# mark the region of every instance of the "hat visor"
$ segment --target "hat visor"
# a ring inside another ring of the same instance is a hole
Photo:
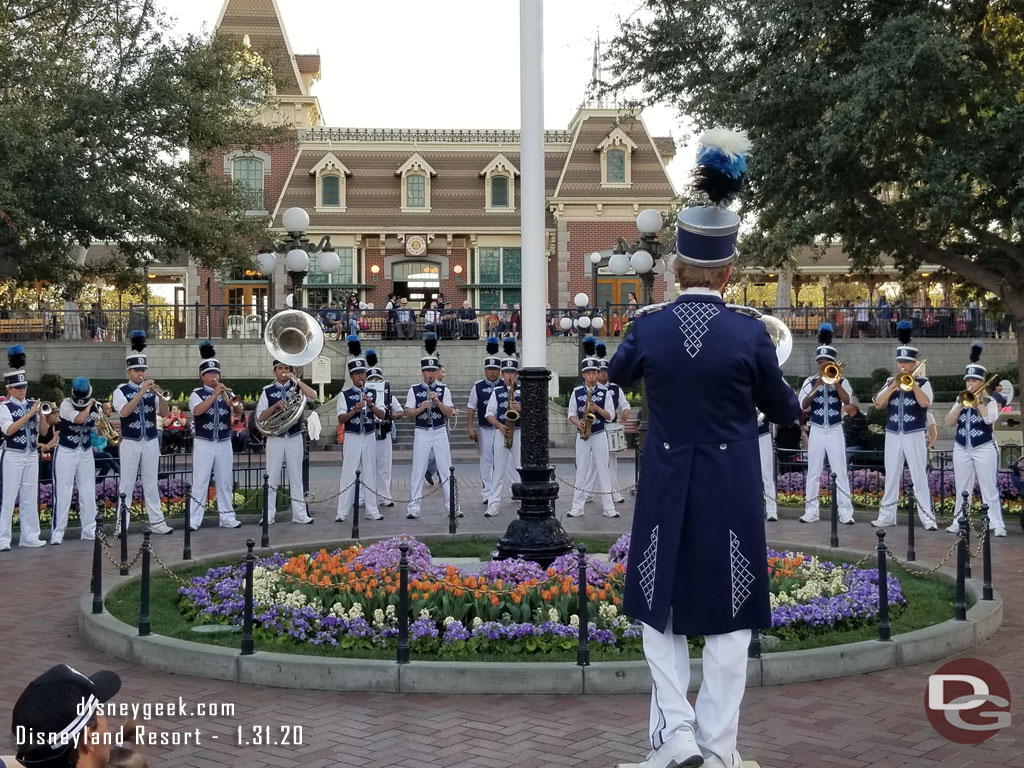
[[[101,703],[106,703],[118,693],[121,687],[121,680],[118,674],[112,671],[106,670],[102,670],[88,677],[94,685],[94,694]]]
[[[7,386],[12,388],[19,389],[27,389],[27,382],[17,382],[13,383],[7,384]]]

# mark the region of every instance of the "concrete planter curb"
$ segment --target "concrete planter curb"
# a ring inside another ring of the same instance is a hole
[[[649,694],[651,679],[645,661],[599,662],[583,668],[567,662],[486,663],[450,661],[438,662],[414,661],[405,665],[383,660],[348,659],[265,652],[241,657],[239,650],[153,635],[139,638],[137,629],[107,614],[92,614],[92,593],[84,593],[79,602],[78,627],[91,645],[110,656],[165,672],[275,687],[348,692],[474,694]],[[964,650],[990,638],[1003,623],[1003,601],[996,592],[992,601],[981,601],[981,580],[966,581],[967,594],[976,601],[963,622],[952,620],[897,636],[890,641],[871,640],[807,650],[763,654],[760,659],[748,659],[747,687],[812,681],[859,674],[935,660]],[[771,542],[775,549],[798,549],[804,553],[857,560],[865,553]],[[238,552],[231,551],[172,566],[178,568],[234,559]],[[703,678],[701,659],[692,659],[690,690],[697,690]],[[106,582],[104,597],[141,577],[135,575]],[[949,573],[938,572],[934,576],[948,582],[953,580]],[[321,545],[333,549],[336,541]],[[914,564],[926,571],[927,563]]]

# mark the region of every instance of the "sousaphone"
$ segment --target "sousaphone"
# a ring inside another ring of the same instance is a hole
[[[317,320],[302,310],[285,310],[274,315],[267,324],[264,334],[264,342],[272,357],[282,363],[295,367],[299,367],[311,362],[320,355],[324,345],[324,333]],[[284,406],[263,422],[256,420],[257,429],[264,435],[277,436],[285,434],[302,416],[307,404],[307,399],[293,376],[293,382],[285,385]]]

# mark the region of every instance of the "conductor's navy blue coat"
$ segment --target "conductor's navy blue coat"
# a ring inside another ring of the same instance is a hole
[[[685,293],[673,302],[639,316],[609,365],[609,379],[625,387],[645,382],[647,430],[630,543],[623,608],[627,615],[665,632],[671,610],[673,633],[691,635],[721,634],[744,628],[757,629],[771,626],[756,407],[773,423],[790,423],[800,415],[796,393],[784,382],[773,343],[761,321],[729,309],[716,293]]]

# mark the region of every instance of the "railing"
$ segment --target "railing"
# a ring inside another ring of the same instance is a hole
[[[431,129],[371,129],[349,128],[313,128],[299,131],[299,142],[347,142],[454,143],[501,143],[520,144],[520,134],[519,130]],[[562,130],[547,130],[545,134],[545,142],[553,144],[570,144],[572,140],[572,133]]]
[[[822,321],[832,323],[836,338],[891,338],[896,336],[897,323],[904,320],[911,322],[913,336],[938,338],[955,337],[1007,337],[1015,329],[1013,320],[1008,314],[995,318],[986,308],[941,306],[900,306],[876,307],[836,306],[832,307],[756,308],[763,312],[774,315],[785,322],[796,336],[815,336]]]

